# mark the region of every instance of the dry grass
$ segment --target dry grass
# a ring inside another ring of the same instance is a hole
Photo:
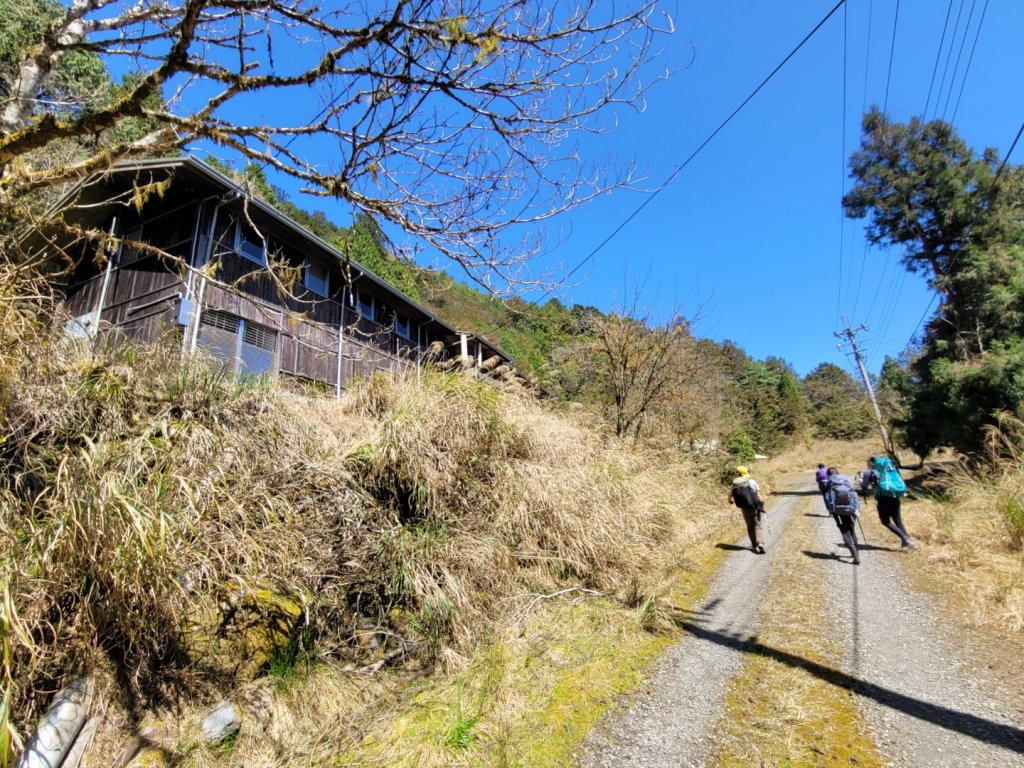
[[[829,683],[801,667],[785,664],[767,655],[749,654],[741,672],[731,680],[726,698],[726,714],[719,726],[718,766],[881,766],[882,760],[862,725],[862,718],[849,692]],[[758,611],[757,643],[836,670],[843,660],[836,657],[828,626],[827,605],[828,593],[819,573],[808,565],[801,543],[815,538],[814,528],[820,521],[801,514],[818,500],[813,498],[799,503],[777,548],[773,577]]]
[[[955,611],[972,626],[993,628],[1019,637],[1024,630],[1024,458],[1020,451],[1021,424],[1005,418],[1002,431],[992,431],[991,452],[985,462],[971,464],[950,460],[930,466],[911,482],[916,501],[904,506],[903,516],[911,535],[924,544],[920,557],[914,559],[914,568],[923,571],[921,583],[954,604]]]
[[[384,702],[401,700],[400,676],[368,686],[346,670],[398,661],[404,671],[445,669],[456,675],[549,603],[543,596],[567,589],[596,591],[620,603],[638,601],[637,622],[657,624],[657,600],[669,572],[686,563],[688,545],[704,539],[730,512],[698,482],[696,469],[667,456],[612,444],[582,423],[552,415],[537,403],[464,376],[429,374],[421,381],[374,378],[337,403],[296,398],[270,382],[233,380],[202,358],[181,360],[173,337],[157,350],[131,347],[70,349],[55,331],[43,289],[10,272],[0,276],[0,459],[5,464],[0,480],[0,639],[3,651],[0,699],[10,696],[10,732],[21,738],[68,674],[87,669],[104,677],[122,727],[133,730],[163,707],[196,696],[207,703],[225,691],[244,691],[269,672],[282,689],[271,697],[282,725],[259,760],[271,763],[338,754],[376,723]],[[232,755],[197,747],[187,723],[169,727],[171,751],[197,764],[234,762]]]
[[[819,440],[797,445],[780,455],[752,465],[749,469],[766,483],[770,489],[773,485],[805,481],[809,484],[814,483],[814,473],[819,462],[836,467],[851,478],[865,466],[867,456],[884,454],[879,439],[867,438],[855,441]]]

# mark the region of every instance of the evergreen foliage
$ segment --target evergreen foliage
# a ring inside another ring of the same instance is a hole
[[[822,363],[803,379],[803,387],[809,403],[811,420],[817,437],[841,439],[859,438],[869,434],[874,426],[863,390],[853,379],[848,372],[831,363]]]
[[[906,405],[906,414],[896,414],[896,424],[902,429],[911,448],[922,455],[943,444],[971,454],[983,450],[983,427],[994,425],[1002,412],[1024,415],[1024,174],[1019,166],[1001,166],[998,153],[991,148],[978,155],[943,121],[893,123],[876,109],[865,115],[862,148],[852,156],[850,164],[854,185],[843,200],[847,216],[868,219],[868,238],[873,243],[904,248],[903,263],[911,272],[921,272],[942,299],[935,315],[926,326],[920,350],[909,364],[909,378],[894,382]]]

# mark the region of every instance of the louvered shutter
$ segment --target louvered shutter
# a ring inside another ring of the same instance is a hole
[[[197,339],[198,345],[204,348],[215,358],[224,361],[231,370],[235,370],[239,318],[233,316],[226,313],[213,310],[206,310],[201,316],[199,333]]]
[[[243,332],[239,373],[243,375],[254,375],[274,372],[277,343],[277,333],[264,327],[246,322]]]

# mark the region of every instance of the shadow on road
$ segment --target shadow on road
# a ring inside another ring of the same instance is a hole
[[[771,495],[774,496],[809,496],[820,495],[820,491],[816,489],[807,489],[805,490],[795,490],[773,491]]]
[[[749,551],[751,548],[748,546],[741,546],[729,543],[717,543],[715,546],[720,549],[731,551]]]
[[[754,637],[748,639],[708,629],[700,625],[700,615],[689,611],[679,611],[676,621],[677,625],[693,636],[740,652],[760,655],[791,667],[801,669],[833,685],[871,699],[885,706],[949,730],[963,734],[977,740],[1019,753],[1024,753],[1024,729],[994,721],[954,709],[920,700],[863,680],[827,666],[761,643]],[[804,551],[810,557],[830,559],[832,556]]]
[[[829,560],[840,560],[842,559],[837,553],[825,553],[806,550],[802,550],[802,553],[806,556],[814,559]]]
[[[827,513],[818,514],[814,513],[804,513],[804,517],[823,518],[831,518],[831,515]]]

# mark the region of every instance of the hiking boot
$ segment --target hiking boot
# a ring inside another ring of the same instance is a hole
[[[757,545],[754,551],[759,554],[765,554],[766,552],[765,547],[762,545]]]
[[[916,549],[916,545],[910,540],[908,539],[902,542],[901,549],[908,550],[912,550]]]

